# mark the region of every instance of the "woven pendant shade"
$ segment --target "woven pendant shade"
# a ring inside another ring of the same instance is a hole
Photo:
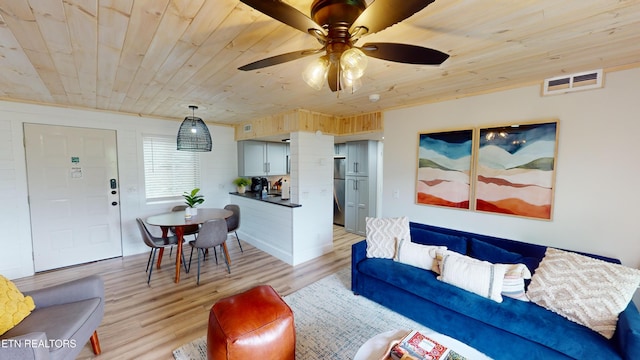
[[[210,133],[206,125],[202,119],[194,116],[186,116],[179,129],[177,137],[177,150],[200,152],[212,151],[212,141]],[[197,106],[192,105],[188,107],[194,112]]]

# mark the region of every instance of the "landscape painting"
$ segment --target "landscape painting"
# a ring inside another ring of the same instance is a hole
[[[479,138],[475,191],[476,210],[542,219],[551,219],[554,188],[558,125],[557,120],[545,123],[507,126],[480,129]]]
[[[470,194],[471,168],[473,145],[473,129],[419,134],[418,161],[416,193],[416,203],[421,204],[433,205],[465,209],[469,209],[470,201]]]

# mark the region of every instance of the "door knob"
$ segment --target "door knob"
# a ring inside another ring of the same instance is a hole
[[[114,206],[118,205],[118,203],[114,201],[114,202],[111,203],[112,206]]]

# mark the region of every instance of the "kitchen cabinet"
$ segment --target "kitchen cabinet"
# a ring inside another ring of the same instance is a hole
[[[377,142],[373,141],[358,141],[356,142],[346,142],[347,153],[346,157],[347,169],[345,187],[345,230],[354,233],[361,235],[366,236],[366,217],[376,217],[377,183]]]
[[[351,176],[346,178],[346,182],[345,215],[345,230],[349,232],[356,233],[360,235],[366,236],[366,217],[375,215],[370,213],[369,185],[369,181],[368,177],[355,177]]]
[[[346,156],[347,162],[346,171],[346,175],[365,176],[369,176],[369,170],[372,166],[375,167],[375,163],[377,159],[376,153],[377,145],[376,141],[355,141],[346,143]]]
[[[238,141],[238,176],[249,177],[256,176],[279,175],[285,175],[287,172],[287,144],[258,141]]]
[[[264,142],[250,141],[238,141],[238,176],[243,176],[247,177],[256,176],[261,176],[265,174],[265,152],[266,150]]]
[[[287,144],[283,143],[278,143],[266,142],[266,151],[267,175],[283,175],[287,174]]]

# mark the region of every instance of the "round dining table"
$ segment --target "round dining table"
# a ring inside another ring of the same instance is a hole
[[[174,211],[151,216],[146,219],[147,224],[161,227],[163,237],[167,237],[169,228],[175,228],[175,234],[178,238],[175,277],[175,283],[179,283],[180,279],[180,269],[182,256],[184,236],[184,227],[192,225],[199,225],[209,220],[218,219],[225,219],[232,216],[233,212],[229,210],[216,208],[198,208],[197,213],[189,218],[185,218],[185,211]],[[164,248],[161,248],[156,267],[160,267],[162,257]],[[226,246],[223,242],[223,248],[225,252],[225,256],[229,259],[228,251]]]

